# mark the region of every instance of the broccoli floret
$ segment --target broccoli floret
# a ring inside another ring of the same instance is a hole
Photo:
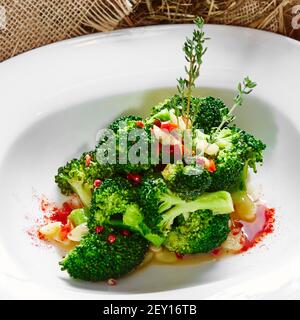
[[[199,210],[205,210],[207,209],[212,210],[213,214],[226,214],[233,211],[233,205],[231,197],[228,192],[222,191],[211,193],[206,193],[197,197],[191,201],[187,201],[182,199],[178,196],[170,191],[167,186],[165,181],[161,178],[151,177],[143,180],[139,190],[139,196],[144,216],[145,223],[154,233],[166,235],[169,231],[175,219],[181,215],[186,219],[189,217],[190,213]]]
[[[92,228],[98,225],[101,225],[112,218],[112,216],[125,213],[127,206],[135,201],[135,192],[131,184],[127,179],[120,177],[116,177],[107,179],[103,182],[99,188],[95,189],[92,199],[92,203],[90,211],[89,226]]]
[[[250,166],[256,173],[256,163],[262,163],[263,159],[262,153],[266,146],[259,140],[254,137],[250,134],[236,127],[229,127],[213,134],[211,139],[219,146],[220,150],[218,155],[215,160],[217,169],[212,175],[212,182],[210,187],[210,191],[223,190],[232,190],[237,188],[235,187],[243,182],[243,172]]]
[[[238,157],[240,157],[242,161],[247,162],[250,167],[256,172],[256,163],[263,163],[263,151],[265,150],[266,146],[261,140],[257,139],[252,135],[242,130],[235,126],[233,126],[222,130],[213,134],[211,139],[223,150],[227,152],[228,151],[236,153]]]
[[[78,246],[71,250],[68,254],[60,263],[61,269],[67,271],[72,278],[90,281],[101,281],[113,278],[119,278],[129,273],[138,267],[143,260],[148,249],[148,241],[139,235],[133,233],[130,235],[126,234],[115,228],[105,227],[104,231],[98,234],[94,233],[90,233],[85,236]],[[110,238],[114,238],[116,241],[110,241]]]
[[[151,137],[149,128],[144,128],[142,118],[134,116],[125,116],[116,120],[107,128],[113,130],[113,138],[115,142],[113,146],[107,143],[108,139],[107,137],[101,137],[97,147],[98,161],[100,161],[99,154],[107,155],[109,154],[114,162],[113,168],[120,174],[127,173],[142,173],[152,168],[150,159],[151,157],[150,147]],[[138,143],[141,139],[145,140],[139,146]],[[139,149],[139,147],[145,147],[147,149]],[[136,164],[133,160],[137,160]],[[136,129],[136,132],[132,131]]]
[[[108,129],[110,129],[114,131],[115,133],[119,133],[118,132],[122,123],[125,125],[124,129],[126,130],[134,128],[137,128],[136,122],[138,121],[142,121],[144,119],[140,118],[142,117],[131,115],[127,116],[123,116],[117,119],[111,123],[108,127]]]
[[[175,95],[171,97],[166,99],[162,102],[152,108],[150,119],[149,118],[148,122],[154,121],[152,120],[158,119],[162,121],[165,121],[170,120],[170,115],[168,111],[173,109],[175,111],[175,115],[180,117],[183,113],[182,99],[179,95]]]
[[[91,151],[83,153],[83,154],[80,159],[82,165],[85,169],[85,173],[87,178],[91,185],[93,185],[94,181],[97,179],[103,180],[115,174],[116,170],[115,166],[114,165],[106,164],[102,164],[98,162],[97,157],[96,150]],[[87,156],[89,160],[88,162],[87,160]]]
[[[64,166],[59,168],[56,176],[55,177],[55,181],[63,194],[65,195],[69,195],[73,193],[77,194],[81,200],[84,206],[89,207],[91,202],[92,194],[92,187],[88,178],[87,178],[85,165],[84,167],[79,159],[73,159]]]
[[[145,224],[143,215],[139,207],[135,202],[137,197],[135,189],[128,180],[121,177],[116,177],[113,179],[106,179],[99,188],[96,189],[93,194],[92,201],[88,223],[89,228],[93,231],[98,225],[110,225],[122,227],[138,232],[156,246],[160,246],[164,239],[161,237],[152,233],[151,229]]]
[[[209,187],[211,183],[211,177],[209,172],[201,166],[196,164],[194,165],[172,164],[168,164],[163,171],[162,174],[164,178],[167,182],[168,187],[174,192],[178,194],[185,199],[193,199],[198,196],[204,193]]]
[[[208,191],[216,191],[220,190],[231,191],[237,184],[239,180],[244,167],[244,163],[241,159],[236,153],[232,152],[226,152],[220,151],[215,161],[216,167],[216,171],[211,174],[211,184]]]
[[[226,239],[230,230],[228,224],[230,217],[228,214],[218,215],[213,215],[210,210],[200,210],[192,213],[186,221],[182,219],[181,223],[170,231],[164,244],[170,251],[172,251],[183,254],[206,253],[221,245]]]
[[[82,202],[85,207],[89,207],[91,202],[92,192],[94,188],[94,181],[97,179],[103,179],[113,174],[114,170],[113,166],[107,165],[100,165],[96,159],[95,152],[89,152],[82,155],[80,159],[74,159],[70,161],[64,166],[59,168],[56,177],[55,175],[55,180],[63,195],[69,195],[75,193],[78,195]],[[89,160],[87,163],[87,156],[89,156]]]
[[[228,114],[229,110],[222,100],[220,99],[209,96],[204,98],[192,97],[191,102],[191,112],[192,124],[195,129],[202,129],[206,133],[210,133],[213,128],[217,128],[221,123],[225,116]]]

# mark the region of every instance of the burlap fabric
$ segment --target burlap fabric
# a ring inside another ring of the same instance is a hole
[[[272,0],[268,1],[260,0],[230,0],[226,1],[214,0],[203,0],[199,1],[183,0],[171,1],[165,0],[52,0],[0,0],[0,61],[36,47],[80,35],[100,31],[109,31],[117,28],[164,23],[183,23],[192,21],[197,14],[203,16],[208,23],[231,24],[263,29],[295,37],[296,33],[291,27],[292,14],[291,9],[295,5],[300,4],[300,0]]]

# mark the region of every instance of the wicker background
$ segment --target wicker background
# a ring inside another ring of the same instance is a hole
[[[292,28],[292,19],[295,23],[298,9],[294,7],[300,4],[300,0],[230,0],[226,1],[218,0],[203,0],[199,1],[183,0],[87,0],[0,0],[0,61],[4,60],[17,54],[46,44],[84,34],[100,31],[107,31],[119,28],[166,23],[190,23],[197,14],[204,17],[207,23],[230,24],[246,26],[284,34],[288,36],[300,39],[300,28],[297,30]],[[299,7],[299,21],[300,19],[300,5]],[[291,11],[293,7],[295,12]]]

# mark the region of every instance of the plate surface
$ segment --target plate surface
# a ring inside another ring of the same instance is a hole
[[[0,197],[2,205],[0,231],[0,298],[130,299],[199,298],[281,298],[300,297],[300,218],[298,206],[300,173],[297,166],[300,162],[299,142],[300,134],[299,88],[300,54],[300,44],[293,40],[269,33],[242,28],[209,25],[204,28],[211,39],[199,82],[200,94],[211,94],[223,98],[227,103],[231,102],[236,84],[247,74],[259,84],[252,96],[246,99],[245,107],[239,109],[239,125],[263,139],[268,146],[264,166],[254,178],[254,184],[263,186],[265,200],[277,210],[277,222],[274,234],[266,238],[262,245],[243,255],[238,255],[212,263],[186,266],[152,266],[121,280],[117,287],[109,287],[103,284],[91,284],[71,280],[58,269],[58,254],[52,250],[33,246],[25,230],[33,219],[41,215],[35,195],[44,194],[56,201],[59,197],[53,178],[57,167],[83,151],[93,147],[97,130],[121,114],[132,113],[145,114],[152,105],[175,92],[176,78],[183,74],[184,59],[181,49],[184,39],[194,28],[189,25],[178,25],[131,29],[82,37],[37,49],[9,60],[0,65],[1,110],[0,140]]]

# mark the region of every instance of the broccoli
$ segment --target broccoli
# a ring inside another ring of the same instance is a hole
[[[61,269],[67,271],[72,278],[90,281],[101,281],[113,278],[119,278],[129,273],[139,266],[143,260],[148,249],[148,241],[139,235],[134,233],[123,232],[117,228],[105,227],[103,233],[88,233],[76,247],[68,253],[66,257],[60,262]]]
[[[243,171],[244,163],[240,157],[236,153],[228,151],[220,151],[215,161],[216,167],[216,171],[211,174],[211,184],[209,188],[210,192],[221,190],[230,191],[237,185]]]
[[[228,190],[232,191],[238,184],[243,183],[243,175],[248,166],[252,168],[256,173],[256,163],[262,163],[263,159],[262,153],[266,146],[263,142],[257,139],[250,134],[236,127],[229,127],[213,134],[211,138],[218,145],[220,149],[219,153],[215,161],[217,170],[212,175],[212,182],[209,191],[224,190]]]
[[[116,177],[113,179],[106,179],[99,188],[96,189],[93,194],[92,203],[88,224],[90,230],[94,230],[97,226],[105,224],[121,227],[128,228],[139,233],[155,245],[160,246],[164,239],[157,235],[153,234],[151,230],[145,225],[143,215],[140,210],[139,206],[135,203],[136,199],[136,191],[129,181],[121,177]]]
[[[98,225],[102,225],[105,221],[109,221],[112,216],[120,214],[124,214],[126,210],[128,205],[135,201],[135,192],[131,184],[127,179],[120,177],[115,177],[107,179],[103,182],[99,188],[95,189],[93,194],[89,220],[89,226],[92,228]]]
[[[140,118],[142,117],[131,115],[127,116],[123,116],[117,119],[111,123],[108,127],[108,129],[112,130],[116,133],[118,133],[119,129],[121,129],[120,125],[121,125],[123,121],[123,125],[124,123],[125,125],[124,129],[129,130],[127,129],[137,128],[136,122],[138,121],[142,121],[144,119]]]
[[[192,212],[187,220],[181,219],[178,226],[171,229],[164,243],[165,247],[169,250],[178,253],[185,254],[206,253],[221,245],[226,239],[230,231],[228,224],[230,218],[230,214],[215,215],[209,210],[199,210],[199,211]]]
[[[210,96],[204,98],[192,97],[191,102],[191,114],[192,124],[195,129],[202,129],[206,133],[210,133],[213,128],[217,128],[222,122],[224,118],[229,112],[229,110],[221,99],[215,98]]]
[[[178,193],[182,198],[187,199],[193,199],[198,196],[204,193],[209,187],[211,183],[211,177],[209,172],[201,166],[196,164],[194,165],[173,164],[168,164],[163,171],[162,174],[164,178],[167,182],[168,187],[174,192]]]
[[[170,115],[168,111],[172,110],[172,108],[175,112],[175,115],[178,116],[184,115],[183,114],[182,98],[178,95],[175,95],[171,97],[166,99],[162,102],[152,108],[150,119],[148,119],[148,122],[152,122],[156,119],[163,121],[167,121],[170,120]]]
[[[91,202],[92,192],[94,188],[94,181],[97,179],[103,179],[113,173],[113,167],[109,165],[100,165],[95,159],[95,155],[94,151],[89,153],[84,153],[80,159],[74,159],[70,161],[64,166],[60,167],[56,176],[55,175],[55,180],[63,195],[69,195],[75,193],[78,195],[82,202],[85,207],[89,207]],[[89,157],[89,161],[87,164],[87,155]]]
[[[87,208],[78,208],[78,209],[71,210],[73,211],[68,215],[68,218],[72,223],[75,227],[79,225],[87,222],[88,220],[89,213],[89,209]]]
[[[150,148],[151,137],[149,128],[144,128],[144,124],[142,118],[134,116],[124,116],[114,121],[107,129],[113,130],[115,144],[112,146],[107,144],[108,138],[106,137],[101,137],[97,147],[97,151],[98,155],[102,154],[105,156],[109,154],[112,156],[114,163],[113,167],[120,174],[127,173],[142,173],[152,168],[150,157],[151,157]],[[145,139],[145,144],[138,145],[140,139]],[[131,161],[136,159],[137,163]],[[136,132],[132,131],[136,129]]]
[[[143,180],[139,188],[139,197],[144,216],[144,220],[147,226],[151,229],[153,233],[161,235],[166,235],[169,231],[175,219],[182,215],[186,219],[188,218],[191,212],[208,209],[212,210],[213,214],[227,214],[233,211],[233,205],[231,197],[228,192],[222,191],[211,193],[206,193],[198,197],[191,201],[187,201],[182,199],[178,196],[170,191],[167,186],[165,181],[160,177],[152,177]]]
[[[91,202],[92,194],[92,190],[93,186],[91,185],[91,181],[87,178],[86,173],[86,168],[82,165],[81,160],[73,159],[64,166],[59,168],[56,177],[55,175],[55,180],[63,195],[69,195],[73,193],[77,194],[81,200],[84,206],[89,207]]]

